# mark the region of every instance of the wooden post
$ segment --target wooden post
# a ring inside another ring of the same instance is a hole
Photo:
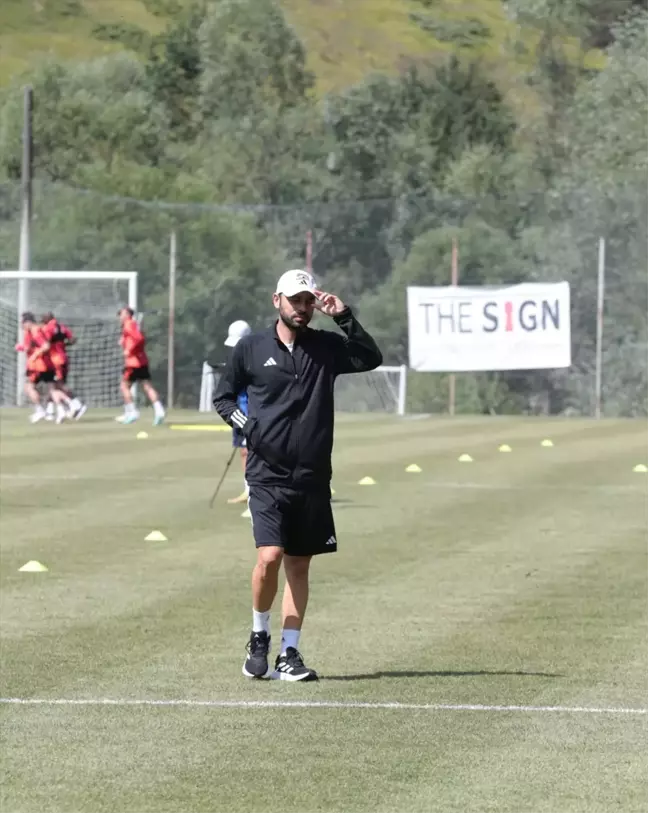
[[[456,286],[458,285],[458,249],[457,238],[453,236],[452,244],[451,267],[451,285]],[[456,400],[456,378],[455,373],[451,373],[449,377],[449,400],[448,409],[451,416],[455,416]]]
[[[176,265],[177,263],[177,247],[176,232],[172,231],[170,237],[169,280],[168,349],[167,390],[167,408],[172,409],[174,400],[174,373],[175,369],[174,354],[175,310]]]
[[[597,302],[596,325],[596,342],[595,383],[595,415],[596,419],[600,419],[602,415],[602,354],[603,332],[604,303],[605,293],[605,239],[601,237],[599,241],[598,267]]]

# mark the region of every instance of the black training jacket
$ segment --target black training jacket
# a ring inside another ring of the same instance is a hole
[[[334,418],[334,381],[339,374],[371,371],[382,363],[382,355],[374,340],[362,327],[348,307],[333,319],[345,334],[307,328],[298,334],[291,353],[276,334],[276,323],[269,329],[243,337],[236,345],[215,392],[213,404],[216,410],[227,423],[241,431],[247,439],[248,455],[246,477],[248,484],[281,485],[296,488],[307,488],[330,484]],[[248,417],[237,407],[236,395],[246,388],[248,396]]]

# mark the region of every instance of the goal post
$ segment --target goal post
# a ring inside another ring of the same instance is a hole
[[[0,406],[21,406],[24,401],[25,353],[16,353],[15,343],[22,341],[21,314],[31,310],[38,320],[44,312],[53,312],[56,318],[70,327],[78,341],[69,348],[70,364],[69,386],[90,406],[99,407],[115,406],[121,403],[118,387],[122,366],[122,351],[119,345],[120,330],[116,312],[119,305],[127,305],[136,311],[138,296],[138,272],[114,271],[0,271]]]
[[[406,411],[407,381],[407,365],[391,366],[382,365],[369,372],[340,375],[336,380],[335,391],[336,412],[362,412],[395,414],[401,416],[405,415]]]
[[[407,379],[407,365],[398,366],[381,366],[370,372],[340,375],[337,379],[335,392],[336,412],[366,412],[405,415],[406,411]],[[213,410],[213,393],[220,377],[220,369],[211,365],[205,361],[202,368],[199,411],[208,412]]]

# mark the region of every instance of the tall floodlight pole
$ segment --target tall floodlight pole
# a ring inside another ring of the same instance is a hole
[[[32,130],[33,88],[27,85],[24,89],[24,99],[23,140],[21,182],[21,215],[20,238],[19,271],[26,272],[30,270],[30,251],[32,200],[33,143]],[[21,277],[18,282],[17,310],[18,314],[18,342],[22,340],[21,315],[27,308],[28,298],[28,280]],[[18,405],[22,406],[26,362],[25,353],[19,353],[18,358],[16,382],[17,386],[16,399]]]

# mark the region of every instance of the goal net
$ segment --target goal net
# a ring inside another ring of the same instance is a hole
[[[400,366],[382,366],[371,372],[354,374],[342,375],[337,378],[335,388],[336,412],[381,412],[401,415],[405,415],[407,366]],[[199,411],[213,411],[213,393],[220,377],[220,370],[205,362],[203,365]]]
[[[32,311],[38,321],[45,312],[51,311],[58,321],[68,326],[76,336],[76,343],[68,348],[70,363],[68,385],[89,407],[110,407],[120,405],[119,383],[123,364],[123,354],[119,344],[120,328],[117,313],[118,306],[127,305],[135,309],[137,305],[137,272],[72,272],[58,271],[4,272],[0,274],[0,406],[15,406],[25,402],[23,393],[25,362],[24,353],[15,352],[16,341],[23,341],[19,315],[25,311]]]

